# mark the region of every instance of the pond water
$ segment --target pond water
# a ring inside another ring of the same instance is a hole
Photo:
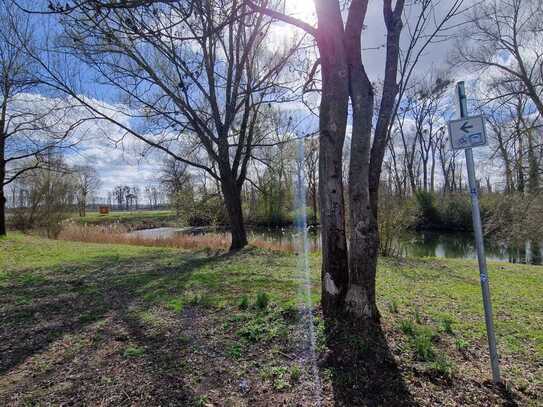
[[[476,259],[477,257],[473,235],[469,233],[446,233],[426,232],[410,233],[400,239],[400,244],[403,254],[416,257],[429,257],[462,258]],[[543,244],[536,247],[530,242],[526,242],[525,247],[514,248],[505,246],[489,239],[485,239],[485,253],[488,260],[509,262],[514,263],[542,264],[543,252]]]
[[[425,231],[408,233],[400,237],[396,243],[396,248],[402,255],[416,257],[432,257],[476,259],[476,253],[473,236],[468,233],[442,233]],[[516,263],[543,264],[543,244],[539,244],[536,248],[530,241],[520,248],[511,248],[486,239],[485,244],[486,255],[488,260]],[[257,229],[249,232],[249,239],[266,240],[280,246],[295,246],[295,230],[290,228],[281,229]],[[180,233],[206,233],[210,230],[206,228],[178,228],[166,227],[162,228],[139,230],[132,233],[142,237],[151,239],[172,237]],[[320,249],[320,239],[318,230],[312,228],[308,234],[309,242],[309,247],[312,252]]]

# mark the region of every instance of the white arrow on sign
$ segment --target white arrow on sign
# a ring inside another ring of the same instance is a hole
[[[451,140],[452,148],[456,150],[483,146],[487,145],[487,141],[484,118],[483,116],[475,116],[456,120],[452,120],[448,122],[449,135]]]

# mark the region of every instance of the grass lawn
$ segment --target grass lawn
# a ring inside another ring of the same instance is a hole
[[[134,211],[115,211],[103,216],[98,212],[87,212],[85,217],[81,217],[76,214],[71,218],[74,221],[81,224],[97,225],[101,224],[118,223],[128,226],[142,228],[146,227],[169,226],[174,226],[176,222],[175,212],[168,210],[138,210]]]
[[[303,281],[296,255],[249,248],[233,255],[210,251],[188,252],[165,248],[95,244],[48,240],[14,233],[0,242],[0,405],[148,405],[217,406],[316,405],[317,398],[326,406],[387,405],[541,405],[543,401],[543,267],[490,263],[489,270],[505,389],[488,383],[490,376],[477,267],[474,261],[426,259],[385,259],[380,262],[378,277],[379,306],[382,314],[382,331],[368,336],[368,343],[331,325],[327,331],[318,308],[311,313],[299,310]],[[313,301],[319,300],[319,257],[311,256]],[[308,323],[314,324],[317,365],[309,349]]]

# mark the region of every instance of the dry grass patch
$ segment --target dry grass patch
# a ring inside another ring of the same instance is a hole
[[[231,237],[229,233],[208,233],[195,235],[179,233],[173,236],[163,237],[144,237],[140,235],[129,233],[128,229],[121,224],[115,224],[94,226],[74,224],[68,224],[63,229],[58,238],[59,240],[95,243],[120,244],[154,247],[167,247],[184,249],[189,250],[210,249],[215,250],[227,250],[231,242]],[[264,249],[292,253],[296,251],[293,242],[282,242],[280,243],[257,238],[253,236],[249,239],[252,246]]]

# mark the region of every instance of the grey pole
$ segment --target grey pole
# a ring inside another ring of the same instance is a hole
[[[497,351],[496,340],[493,322],[492,308],[484,245],[478,193],[476,182],[473,155],[472,148],[466,148],[465,153],[472,207],[472,216],[478,260],[481,285],[485,316],[486,328],[490,354],[493,382],[497,383],[501,382],[500,374],[499,359]],[[465,91],[464,82],[457,83],[457,93],[460,110],[460,117],[464,118],[468,116],[467,111],[467,101]]]

